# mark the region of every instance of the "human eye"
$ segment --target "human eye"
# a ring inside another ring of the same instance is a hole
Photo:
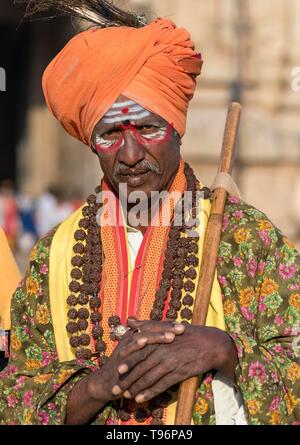
[[[141,125],[138,127],[139,131],[149,132],[150,131],[157,130],[159,127],[152,124],[147,124],[149,125]]]
[[[121,140],[121,135],[122,137],[121,131],[115,130],[117,129],[113,129],[101,134],[96,134],[95,139],[95,144],[96,150],[100,151],[104,151],[108,149],[112,148],[118,144]]]
[[[146,125],[139,127],[139,131],[142,136],[146,139],[160,139],[165,137],[166,135],[166,127],[163,127],[155,125],[151,124],[153,125]]]
[[[102,139],[107,140],[118,140],[120,137],[122,132],[121,129],[115,128],[108,131],[107,131],[100,136]]]

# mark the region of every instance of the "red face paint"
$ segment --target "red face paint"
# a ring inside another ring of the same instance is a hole
[[[140,128],[130,124],[123,124],[118,127],[115,131],[120,134],[117,139],[107,140],[106,141],[104,137],[105,135],[100,138],[103,142],[96,143],[95,146],[96,151],[102,153],[110,153],[118,150],[124,145],[125,141],[125,132],[130,131],[134,136],[137,141],[142,145],[146,146],[150,146],[159,143],[169,143],[171,138],[172,132],[174,128],[173,124],[168,124],[167,128],[154,128],[153,132],[148,134],[141,134]]]

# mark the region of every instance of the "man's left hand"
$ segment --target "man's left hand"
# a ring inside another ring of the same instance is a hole
[[[125,388],[130,388],[124,392],[124,397],[129,398],[135,398],[138,403],[142,403],[149,400],[175,385],[191,377],[200,375],[211,370],[216,370],[220,372],[227,378],[234,382],[235,376],[235,369],[238,363],[237,350],[230,336],[225,332],[219,329],[215,328],[200,326],[187,326],[181,335],[177,335],[172,343],[157,345],[153,352],[142,362],[134,367],[130,360],[130,355],[124,359],[124,363],[120,367],[122,376],[120,378],[121,384],[120,389]],[[144,321],[129,319],[128,326],[134,329],[138,329],[142,333],[148,333],[153,327],[153,322],[158,324],[162,322]]]

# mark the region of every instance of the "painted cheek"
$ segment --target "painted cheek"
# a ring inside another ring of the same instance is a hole
[[[159,143],[163,143],[165,144],[170,142],[172,134],[173,128],[174,128],[172,124],[169,124],[165,130],[160,130],[156,132],[151,135],[148,135],[147,137],[140,135],[138,131],[137,132],[137,136],[136,136],[140,143],[144,145],[153,145]]]
[[[108,145],[108,141],[107,140],[105,144],[100,142],[95,144],[95,148],[98,153],[109,153],[114,152],[120,149],[124,144],[124,134],[122,134],[119,139],[119,140]]]

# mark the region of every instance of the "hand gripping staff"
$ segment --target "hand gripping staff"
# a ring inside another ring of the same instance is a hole
[[[225,188],[219,187],[215,190],[205,237],[202,263],[200,267],[200,273],[193,314],[192,325],[205,325],[206,321],[217,262],[218,251],[220,243],[225,205],[228,193]],[[234,102],[229,105],[221,155],[219,163],[218,173],[224,173],[231,174],[233,166],[234,154],[242,107],[239,103]],[[175,425],[191,425],[192,414],[195,401],[195,397],[199,382],[199,377],[192,377],[181,384],[180,387],[176,415]]]

